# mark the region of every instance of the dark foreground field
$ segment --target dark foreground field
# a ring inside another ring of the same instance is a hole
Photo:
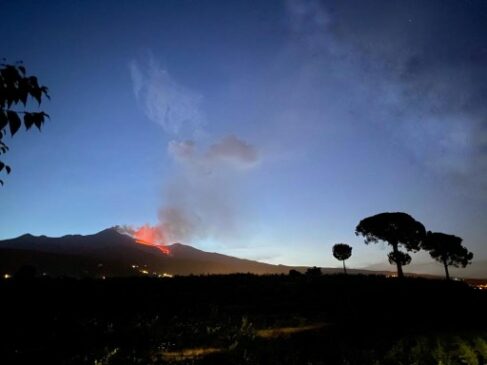
[[[138,278],[128,279],[86,280],[57,279],[5,280],[0,281],[1,364],[60,364],[322,364],[487,364],[487,293],[462,283],[412,278],[401,280],[376,276],[349,276],[335,275],[312,277],[230,275],[163,279]]]

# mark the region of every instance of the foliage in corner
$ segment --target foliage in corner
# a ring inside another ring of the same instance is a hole
[[[41,111],[28,111],[26,109],[31,100],[35,100],[39,107],[44,97],[49,98],[47,87],[40,85],[36,76],[27,76],[25,67],[20,63],[13,64],[0,63],[0,155],[5,154],[9,149],[7,145],[3,142],[3,138],[10,132],[11,137],[15,135],[23,124],[28,131],[34,125],[40,130],[46,119],[49,115]],[[5,170],[8,175],[12,169],[0,159],[0,172]],[[0,184],[3,185],[3,180],[0,179]]]

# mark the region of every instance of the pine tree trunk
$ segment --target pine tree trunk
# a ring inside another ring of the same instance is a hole
[[[443,261],[444,266],[446,275],[446,280],[450,280],[450,277],[447,263],[445,262],[447,261]]]
[[[344,273],[347,274],[347,272],[345,264],[345,260],[342,260],[343,264]]]
[[[400,262],[396,262],[397,270],[397,274],[398,278],[403,278],[404,276],[401,263]],[[392,244],[394,253],[398,253],[398,244],[396,243],[394,243]]]

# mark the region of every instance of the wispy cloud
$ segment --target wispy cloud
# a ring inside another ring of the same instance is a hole
[[[176,136],[185,135],[194,135],[199,129],[203,128],[204,118],[201,109],[202,96],[197,93],[183,86],[174,80],[166,70],[157,65],[152,57],[142,66],[135,61],[130,64],[130,69],[135,97],[141,106],[146,116],[163,127],[166,133]]]
[[[348,90],[347,102],[357,119],[372,120],[375,127],[385,131],[424,168],[440,176],[447,177],[451,183],[470,189],[475,193],[487,197],[487,97],[485,64],[487,60],[487,30],[475,12],[478,6],[462,2],[431,1],[423,4],[400,1],[327,2],[290,0],[287,7],[290,28],[297,45],[310,55],[307,67],[312,68],[311,74],[318,75],[327,72],[333,75],[347,75],[346,79],[354,79],[353,84],[341,85]]]

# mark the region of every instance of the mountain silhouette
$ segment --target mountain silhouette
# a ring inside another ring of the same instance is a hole
[[[121,233],[112,227],[91,235],[68,235],[57,238],[27,234],[11,239],[0,241],[0,274],[14,273],[24,266],[32,266],[36,268],[38,274],[47,276],[90,277],[143,276],[161,276],[165,274],[173,275],[246,273],[263,274],[286,274],[292,269],[304,272],[308,267],[294,267],[282,265],[274,265],[225,255],[217,253],[206,252],[184,244],[177,243],[167,246],[170,250],[170,255],[163,254],[157,247],[139,244],[131,237]],[[341,268],[322,268],[322,273],[341,273]],[[377,271],[359,270],[350,269],[350,273],[382,273]]]
[[[168,246],[171,254],[165,255],[156,247],[138,244],[133,238],[110,228],[92,235],[68,235],[56,238],[26,234],[13,239],[0,241],[0,272],[7,273],[13,273],[17,271],[24,265],[34,266],[39,273],[52,276],[95,277],[146,275],[158,275],[221,274],[241,272],[249,272],[258,274],[279,273],[287,273],[292,267],[267,264],[199,250],[193,247],[177,243]]]

